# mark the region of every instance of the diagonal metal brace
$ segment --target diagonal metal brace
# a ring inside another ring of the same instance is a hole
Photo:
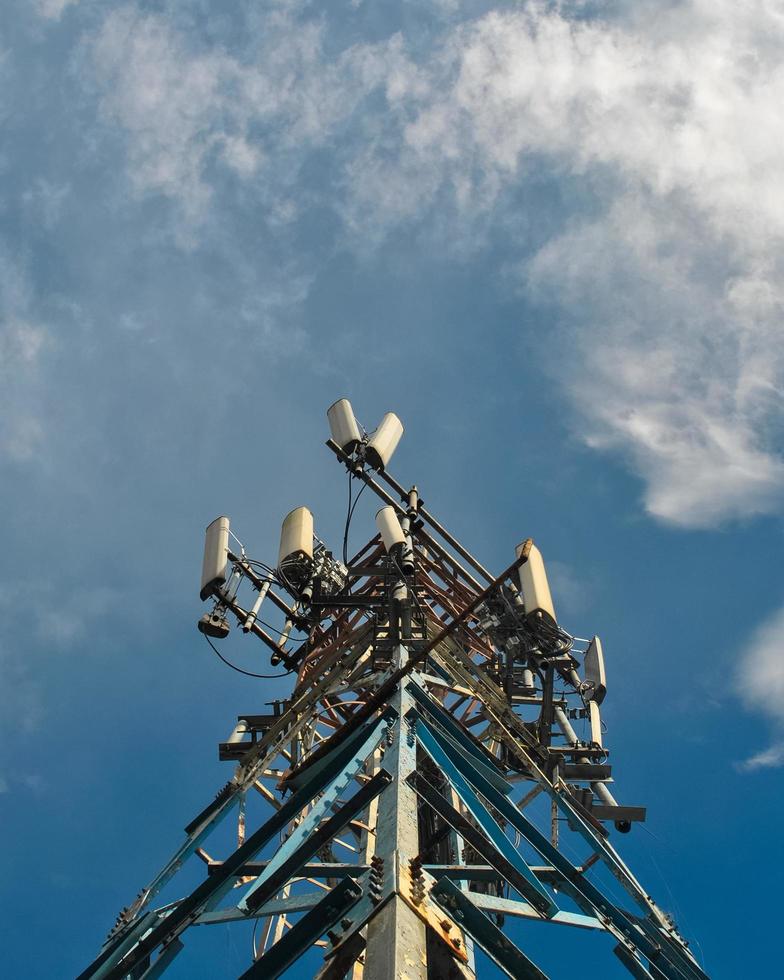
[[[414,772],[406,779],[418,795],[422,799],[472,847],[480,857],[498,873],[499,877],[507,881],[522,895],[530,899],[532,891],[529,881],[496,847],[493,843],[464,816],[418,772]],[[537,893],[536,897],[541,901],[541,896]],[[544,915],[544,909],[539,913]]]
[[[190,925],[205,908],[213,907],[233,885],[237,872],[286,826],[341,769],[342,753],[337,753],[335,760],[330,762],[319,775],[315,783],[311,782],[287,801],[280,809],[222,864],[219,871],[209,877],[178,905],[176,909],[159,924],[120,960],[117,953],[110,969],[99,971],[109,980],[120,980],[128,974],[164,941],[169,941]],[[98,962],[90,965],[77,980],[86,980],[96,975],[98,966],[104,962],[102,957]],[[376,793],[383,787],[379,784],[385,783],[383,776],[377,785]],[[387,783],[391,778],[388,773],[383,773]],[[369,782],[360,792],[369,789]]]
[[[382,768],[355,794],[336,811],[334,815],[315,830],[263,884],[245,899],[245,904],[252,912],[276,894],[285,883],[302,868],[306,861],[345,827],[347,823],[366,807],[392,780],[391,774]]]
[[[493,923],[489,917],[479,910],[462,890],[447,878],[442,878],[432,891],[431,895],[485,951],[490,958],[514,980],[548,980],[547,976]]]
[[[345,914],[358,900],[362,894],[362,886],[351,878],[346,878],[334,888],[312,909],[305,915],[276,943],[245,972],[241,975],[240,980],[275,980],[312,946],[315,941],[343,918]]]
[[[417,728],[419,737],[429,754],[433,755],[430,744],[435,740],[437,752],[433,758],[449,778],[460,794],[464,781],[477,793],[481,794],[553,867],[578,903],[589,914],[596,912],[610,923],[619,935],[632,942],[643,955],[656,965],[664,977],[676,980],[687,978],[694,980],[706,980],[705,975],[696,964],[686,959],[679,946],[663,933],[654,931],[646,920],[636,920],[621,908],[617,906],[571,864],[567,858],[512,803],[463,758],[449,758],[439,742],[439,736],[420,720]]]
[[[448,779],[463,803],[479,823],[487,836],[492,840],[495,847],[518,872],[516,877],[521,895],[528,900],[544,916],[550,917],[558,911],[557,904],[531,871],[521,854],[512,845],[475,791],[479,784],[489,787],[488,791],[482,790],[482,794],[494,806],[498,797],[510,806],[514,806],[485,779],[479,776],[466,758],[453,753],[451,759],[447,743],[420,717],[416,726],[417,739],[434,762]],[[499,813],[505,812],[498,806]]]

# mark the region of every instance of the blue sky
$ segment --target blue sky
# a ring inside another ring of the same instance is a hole
[[[621,849],[658,902],[675,914],[714,978],[763,975],[773,963],[784,755],[784,593],[780,565],[784,497],[782,312],[784,21],[775,3],[692,0],[678,3],[289,2],[6,0],[0,31],[0,459],[3,513],[0,796],[6,976],[70,977],[88,961],[116,916],[181,840],[181,829],[231,774],[215,758],[235,716],[285,689],[224,670],[195,631],[203,526],[225,512],[254,555],[273,560],[281,517],[300,502],[314,509],[318,534],[336,545],[342,530],[345,483],[324,445],[328,404],[347,394],[366,427],[393,409],[407,426],[393,469],[490,569],[506,568],[518,541],[531,534],[546,556],[559,615],[571,633],[603,636],[610,680],[606,713],[619,799],[649,806],[648,828],[620,840]],[[218,935],[229,977],[241,971],[251,942]],[[232,639],[231,653],[249,669],[264,669],[264,652]],[[372,525],[371,501],[355,524],[356,543]],[[224,975],[207,959],[204,977]]]

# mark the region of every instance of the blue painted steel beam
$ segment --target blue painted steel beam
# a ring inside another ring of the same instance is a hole
[[[275,980],[312,946],[317,939],[338,923],[355,904],[362,895],[362,887],[350,877],[341,882],[333,889],[312,909],[304,916],[276,943],[255,962],[251,968],[241,975],[240,980]]]
[[[431,895],[435,900],[474,940],[487,954],[492,960],[514,980],[548,980],[547,975],[516,946],[495,924],[491,919],[475,906],[467,894],[447,878],[443,878],[431,891]]]
[[[76,979],[80,980],[88,976],[94,980],[101,980],[115,962],[127,952],[158,920],[159,916],[157,911],[151,910],[144,914],[119,935],[114,937],[103,948],[96,959],[87,970]]]
[[[253,911],[275,895],[280,888],[302,867],[304,863],[326,843],[331,840],[393,780],[391,774],[382,767],[360,790],[340,807],[331,818],[312,831],[277,869],[251,894],[244,899],[240,906]]]
[[[163,942],[183,931],[200,912],[215,905],[233,886],[237,869],[254,858],[263,847],[283,830],[288,824],[342,769],[345,763],[344,753],[339,744],[328,756],[328,762],[314,778],[279,809],[222,864],[219,872],[209,877],[178,905],[164,921],[159,924],[120,960],[122,954],[112,951],[108,960],[103,954],[80,975],[76,980],[96,980],[97,966],[108,980],[121,980]],[[376,729],[377,722],[369,722],[365,729]]]
[[[498,760],[457,721],[452,714],[436,703],[432,697],[412,678],[408,685],[408,690],[421,709],[425,711],[433,721],[437,723],[452,739],[460,744],[464,751],[475,757],[477,761],[496,772],[501,779],[506,782],[504,770],[499,766]]]
[[[234,921],[246,921],[250,918],[264,918],[277,915],[306,911],[314,907],[324,897],[324,890],[313,892],[303,892],[283,898],[274,899],[265,903],[250,916],[245,912],[235,907],[217,909],[202,913],[195,921],[193,925],[206,925],[221,924]]]
[[[184,945],[178,938],[174,938],[170,943],[163,947],[155,961],[150,966],[147,970],[138,977],[138,980],[157,980],[169,966],[174,959],[183,949]]]
[[[424,864],[422,869],[438,880],[445,876],[454,881],[496,881],[500,877],[497,869],[488,864],[484,865],[446,865]]]
[[[568,795],[553,789],[548,789],[549,794],[566,818],[570,828],[580,834],[599,855],[606,866],[627,891],[643,913],[643,917],[633,919],[654,946],[662,942],[666,944],[668,956],[678,967],[682,975],[699,980],[709,980],[706,974],[688,954],[677,939],[663,931],[661,923],[656,921],[651,912],[650,900],[609,843],[596,835],[592,828],[586,822],[572,802]]]
[[[408,776],[408,781],[422,800],[427,804],[495,871],[495,880],[504,881],[526,898],[532,893],[536,901],[543,903],[538,892],[532,892],[529,880],[523,875],[520,869],[521,858],[517,861],[510,861],[491,839],[478,829],[417,771]],[[510,842],[507,841],[509,850],[516,854]],[[544,915],[544,908],[538,914]]]
[[[654,980],[653,976],[633,953],[620,943],[614,949],[614,953],[636,980]]]
[[[545,915],[551,916],[558,911],[558,906],[530,869],[525,861],[476,794],[461,770],[470,770],[470,765],[463,755],[453,759],[449,758],[448,747],[426,722],[419,716],[416,726],[417,739],[449,781],[463,803],[502,856],[518,871],[524,881],[523,896]],[[482,777],[482,782],[492,789],[494,797],[506,798],[495,790],[489,782]]]
[[[470,896],[476,906],[484,911],[488,911],[502,915],[510,915],[553,924],[600,931],[604,931],[605,927],[596,917],[564,911],[560,911],[551,918],[543,920],[536,910],[527,902],[512,900],[499,897],[495,895],[471,891]]]
[[[370,720],[351,733],[347,737],[334,747],[332,752],[314,762],[300,773],[294,773],[285,780],[285,787],[295,792],[307,790],[308,786],[317,784],[326,766],[332,767],[334,760],[339,759],[343,760],[343,766],[360,752],[360,747],[379,726],[394,723],[397,719],[398,715],[394,708],[388,706],[377,720]]]
[[[422,868],[437,880],[445,876],[454,881],[492,881],[498,878],[497,870],[488,864],[476,865],[451,864],[447,865],[439,864],[424,864]],[[540,881],[549,882],[554,876],[552,867],[529,865],[530,870]],[[555,875],[556,881],[561,882],[561,875]]]
[[[619,932],[633,942],[647,959],[655,963],[668,980],[708,980],[704,973],[677,948],[677,944],[663,933],[651,937],[647,924],[634,918],[619,908],[574,867],[537,827],[529,821],[506,796],[498,792],[490,782],[462,756],[449,759],[442,745],[438,745],[438,759],[423,741],[423,745],[446,774],[460,795],[460,786],[468,782],[537,850],[570,885],[573,896],[581,905],[580,898],[587,902],[586,912],[597,912],[607,918]],[[429,742],[438,741],[438,736],[420,720],[417,725],[417,734]]]
[[[333,761],[341,761],[341,769],[323,790],[305,817],[272,856],[264,870],[247,890],[241,900],[237,903],[240,909],[246,910],[258,904],[249,905],[251,898],[290,858],[316,831],[322,820],[337,803],[351,781],[359,772],[381,738],[385,727],[398,715],[390,708],[380,719],[361,728],[348,740],[348,744],[340,747]],[[327,757],[301,786],[300,792],[307,792],[323,772],[331,757]]]
[[[301,872],[303,877],[312,878],[339,878],[349,876],[354,877],[370,869],[370,865],[358,863],[310,862],[302,867]],[[269,861],[251,861],[237,870],[237,877],[257,876],[262,874],[269,865]],[[214,862],[206,867],[209,874],[217,873],[222,866],[222,862]]]

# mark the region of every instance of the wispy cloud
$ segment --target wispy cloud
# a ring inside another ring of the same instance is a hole
[[[41,17],[50,20],[59,20],[66,9],[79,3],[79,0],[33,0],[33,4],[36,11]]]
[[[315,205],[334,211],[352,247],[366,249],[404,223],[428,222],[454,250],[476,248],[501,223],[517,242],[520,276],[528,300],[550,305],[562,327],[541,344],[553,354],[550,366],[575,412],[575,431],[593,448],[616,453],[644,480],[644,507],[656,518],[684,526],[709,526],[725,520],[781,510],[784,467],[779,451],[784,383],[781,325],[784,289],[780,259],[784,222],[781,188],[784,172],[778,137],[784,90],[784,23],[770,4],[695,0],[665,10],[644,4],[623,20],[570,19],[568,5],[535,4],[460,22],[453,8],[423,59],[404,36],[341,48],[328,34],[326,18],[310,19],[296,7],[266,11],[258,46],[246,56],[190,37],[173,22],[130,5],[109,14],[91,44],[105,118],[119,124],[127,136],[129,177],[136,194],[162,194],[178,204],[183,241],[191,240],[229,174],[246,187],[269,228]],[[544,173],[570,191],[570,205],[543,212],[529,191]],[[302,180],[302,167],[319,150],[321,186]]]
[[[738,768],[742,771],[753,771],[761,769],[781,767],[784,763],[784,742],[779,742],[739,763]]]
[[[0,375],[4,396],[4,410],[0,418],[0,459],[19,461],[30,459],[41,446],[44,432],[42,417],[41,398],[40,359],[49,342],[49,334],[45,326],[37,322],[33,312],[30,290],[25,270],[20,261],[10,255],[10,251],[0,241]]]
[[[279,217],[285,189],[295,185],[306,153],[333,140],[339,127],[376,86],[391,84],[401,60],[399,43],[352,46],[333,59],[325,53],[325,28],[322,20],[298,21],[296,7],[268,10],[250,61],[219,48],[207,49],[165,17],[128,5],[109,13],[89,46],[102,98],[104,118],[120,124],[127,135],[129,175],[137,194],[159,193],[178,203],[185,223],[194,226],[206,218],[216,183],[224,183],[228,172],[245,181],[255,181],[256,195]]]
[[[779,732],[784,730],[784,607],[759,627],[741,660],[737,678],[737,690],[748,707],[768,718]],[[777,737],[769,748],[754,755],[741,764],[743,769],[753,770],[784,765],[784,739]]]

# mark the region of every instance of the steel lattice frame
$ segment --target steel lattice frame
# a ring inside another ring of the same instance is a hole
[[[495,578],[422,507],[415,489],[406,491],[386,473],[375,474],[329,442],[335,455],[405,521],[413,551],[414,573],[406,576],[376,536],[344,567],[325,556],[344,577],[342,589],[326,588],[304,601],[243,554],[228,554],[234,575],[214,596],[215,604],[269,646],[274,658],[298,672],[291,696],[264,715],[241,716],[220,757],[238,762],[234,777],[186,828],[186,839],[170,861],[119,917],[101,951],[78,980],[158,977],[184,948],[189,927],[257,920],[257,951],[243,977],[278,977],[316,944],[325,954],[319,977],[377,980],[475,977],[474,947],[479,945],[511,978],[546,976],[500,927],[508,916],[609,933],[615,953],[634,977],[706,980],[671,919],[655,905],[610,843],[607,821],[624,831],[644,810],[618,806],[607,787],[612,775],[601,740],[580,739],[569,721],[587,714],[577,652],[567,632],[531,623],[517,589],[517,571],[528,553]],[[206,878],[183,898],[156,908],[156,898],[193,855],[206,862]],[[286,622],[275,640],[239,598],[239,585],[271,602]],[[238,847],[220,861],[203,849],[209,835],[236,810]],[[251,833],[247,829],[249,793],[263,801],[268,814]],[[561,849],[566,836],[585,852],[576,866]],[[290,640],[295,625],[308,632],[304,642]]]

